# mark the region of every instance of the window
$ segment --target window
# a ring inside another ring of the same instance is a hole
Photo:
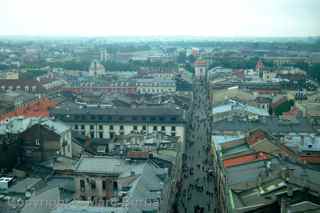
[[[91,132],[90,135],[91,138],[94,138],[94,132]]]
[[[121,125],[120,128],[120,130],[124,130],[124,126]]]
[[[165,131],[165,126],[161,126],[161,131]]]
[[[99,132],[99,138],[103,138],[103,132]]]
[[[113,125],[110,125],[110,130],[113,130],[114,129]]]
[[[91,185],[91,189],[94,190],[96,189],[96,184],[95,180],[91,180],[91,184],[89,185]]]
[[[173,125],[171,128],[171,131],[175,131],[176,129],[175,125],[174,127]]]
[[[116,191],[118,190],[118,184],[115,180],[113,183],[113,190]]]
[[[146,130],[146,126],[144,126],[141,128],[145,131]]]
[[[93,130],[94,129],[94,125],[90,125],[90,130]]]
[[[98,146],[97,147],[97,152],[100,153],[105,153],[106,151],[106,146],[100,146],[102,145]]]
[[[175,131],[174,133],[173,131],[171,134],[172,137],[175,137],[176,135]]]
[[[85,128],[85,126],[83,125],[81,125],[81,129],[84,130]]]
[[[133,126],[133,130],[137,130],[137,126]]]
[[[110,134],[110,138],[113,139],[115,135],[114,134],[112,131]]]
[[[78,130],[78,126],[77,123],[74,127],[75,130]]]
[[[157,126],[153,126],[153,131],[157,131]]]
[[[103,125],[99,125],[99,130],[103,130]]]
[[[105,190],[106,190],[106,181],[104,179],[102,182],[102,189]]]
[[[84,192],[85,190],[85,181],[84,180],[80,180],[80,188],[81,192]]]

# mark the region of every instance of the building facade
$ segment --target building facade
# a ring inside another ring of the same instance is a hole
[[[49,113],[50,116],[67,124],[75,131],[91,138],[113,138],[120,135],[127,135],[136,132],[148,134],[146,133],[160,132],[172,136],[178,136],[183,142],[184,138],[184,129],[183,110],[178,109],[158,107],[140,108],[107,108],[89,107],[87,108],[80,108],[66,109],[58,108],[52,109]]]
[[[71,133],[71,129],[67,126],[61,123],[51,121],[51,120],[39,118],[32,118],[16,117],[10,119],[4,124],[0,125],[0,141],[2,141],[2,147],[9,152],[12,150],[18,150],[15,154],[17,158],[19,158],[21,163],[38,163],[60,155],[68,157],[72,157]],[[11,148],[11,146],[15,147],[17,148]]]
[[[152,79],[138,79],[136,80],[137,92],[140,94],[155,94],[172,93],[176,92],[176,84],[174,80],[170,80]]]

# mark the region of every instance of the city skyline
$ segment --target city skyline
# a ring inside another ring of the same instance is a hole
[[[15,0],[1,0],[0,5],[0,36],[16,35],[37,36],[100,36],[104,37],[113,36],[192,36],[225,37],[297,37],[320,36],[320,27],[318,23],[320,15],[317,11],[320,7],[320,1],[314,0],[304,1],[300,0],[260,1],[252,0],[230,1],[210,1],[206,0],[196,1],[149,1],[145,0],[131,1],[122,0],[105,2],[97,0],[67,1],[31,0],[27,1]]]

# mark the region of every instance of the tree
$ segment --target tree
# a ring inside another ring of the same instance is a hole
[[[177,58],[177,63],[178,63],[182,64],[186,62],[187,57],[186,56],[186,52],[182,51],[184,52],[179,52],[179,54]]]
[[[196,57],[191,54],[191,55],[188,56],[187,59],[189,62],[189,63],[193,64],[196,60]]]
[[[20,78],[23,79],[29,80],[36,79],[37,77],[48,73],[48,71],[47,70],[35,69],[30,69],[32,70],[27,70],[27,71],[20,74]]]
[[[277,116],[279,116],[286,112],[290,111],[292,106],[294,106],[294,100],[289,100],[281,104],[276,108],[274,110],[274,114]]]

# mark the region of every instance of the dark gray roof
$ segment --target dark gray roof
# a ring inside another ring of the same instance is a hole
[[[90,107],[84,108],[74,107],[72,108],[56,108],[49,111],[50,116],[54,117],[65,122],[117,122],[124,123],[128,122],[141,123],[183,123],[183,110],[176,108],[162,107],[126,108],[128,107],[108,108]]]
[[[104,115],[125,115],[129,116],[133,115],[142,116],[153,116],[162,115],[160,116],[169,115],[181,115],[181,110],[173,108],[162,107],[158,107],[136,108],[129,108],[125,107],[109,108],[88,107],[86,108],[57,108],[53,109],[50,111],[51,113],[68,114],[83,114]]]
[[[213,132],[230,131],[234,131],[247,132],[253,129],[260,128],[273,134],[274,135],[284,133],[288,133],[292,132],[299,133],[316,133],[316,131],[311,124],[307,119],[301,118],[296,121],[291,123],[282,121],[277,118],[273,117],[266,117],[262,119],[255,121],[250,121],[240,118],[235,117],[231,120],[221,120],[213,123]]]
[[[159,168],[150,163],[146,163],[143,169],[142,173],[137,180],[133,182],[133,184],[132,188],[129,193],[128,201],[129,203],[133,203],[137,200],[147,201],[149,199],[158,200],[159,197],[160,199],[161,192],[163,188],[163,183],[161,179],[158,175],[158,174],[162,174],[165,170],[161,168]],[[132,213],[141,213],[145,211],[150,210],[149,211],[158,209],[156,207],[146,206],[142,206],[140,207],[134,208],[129,211]]]

